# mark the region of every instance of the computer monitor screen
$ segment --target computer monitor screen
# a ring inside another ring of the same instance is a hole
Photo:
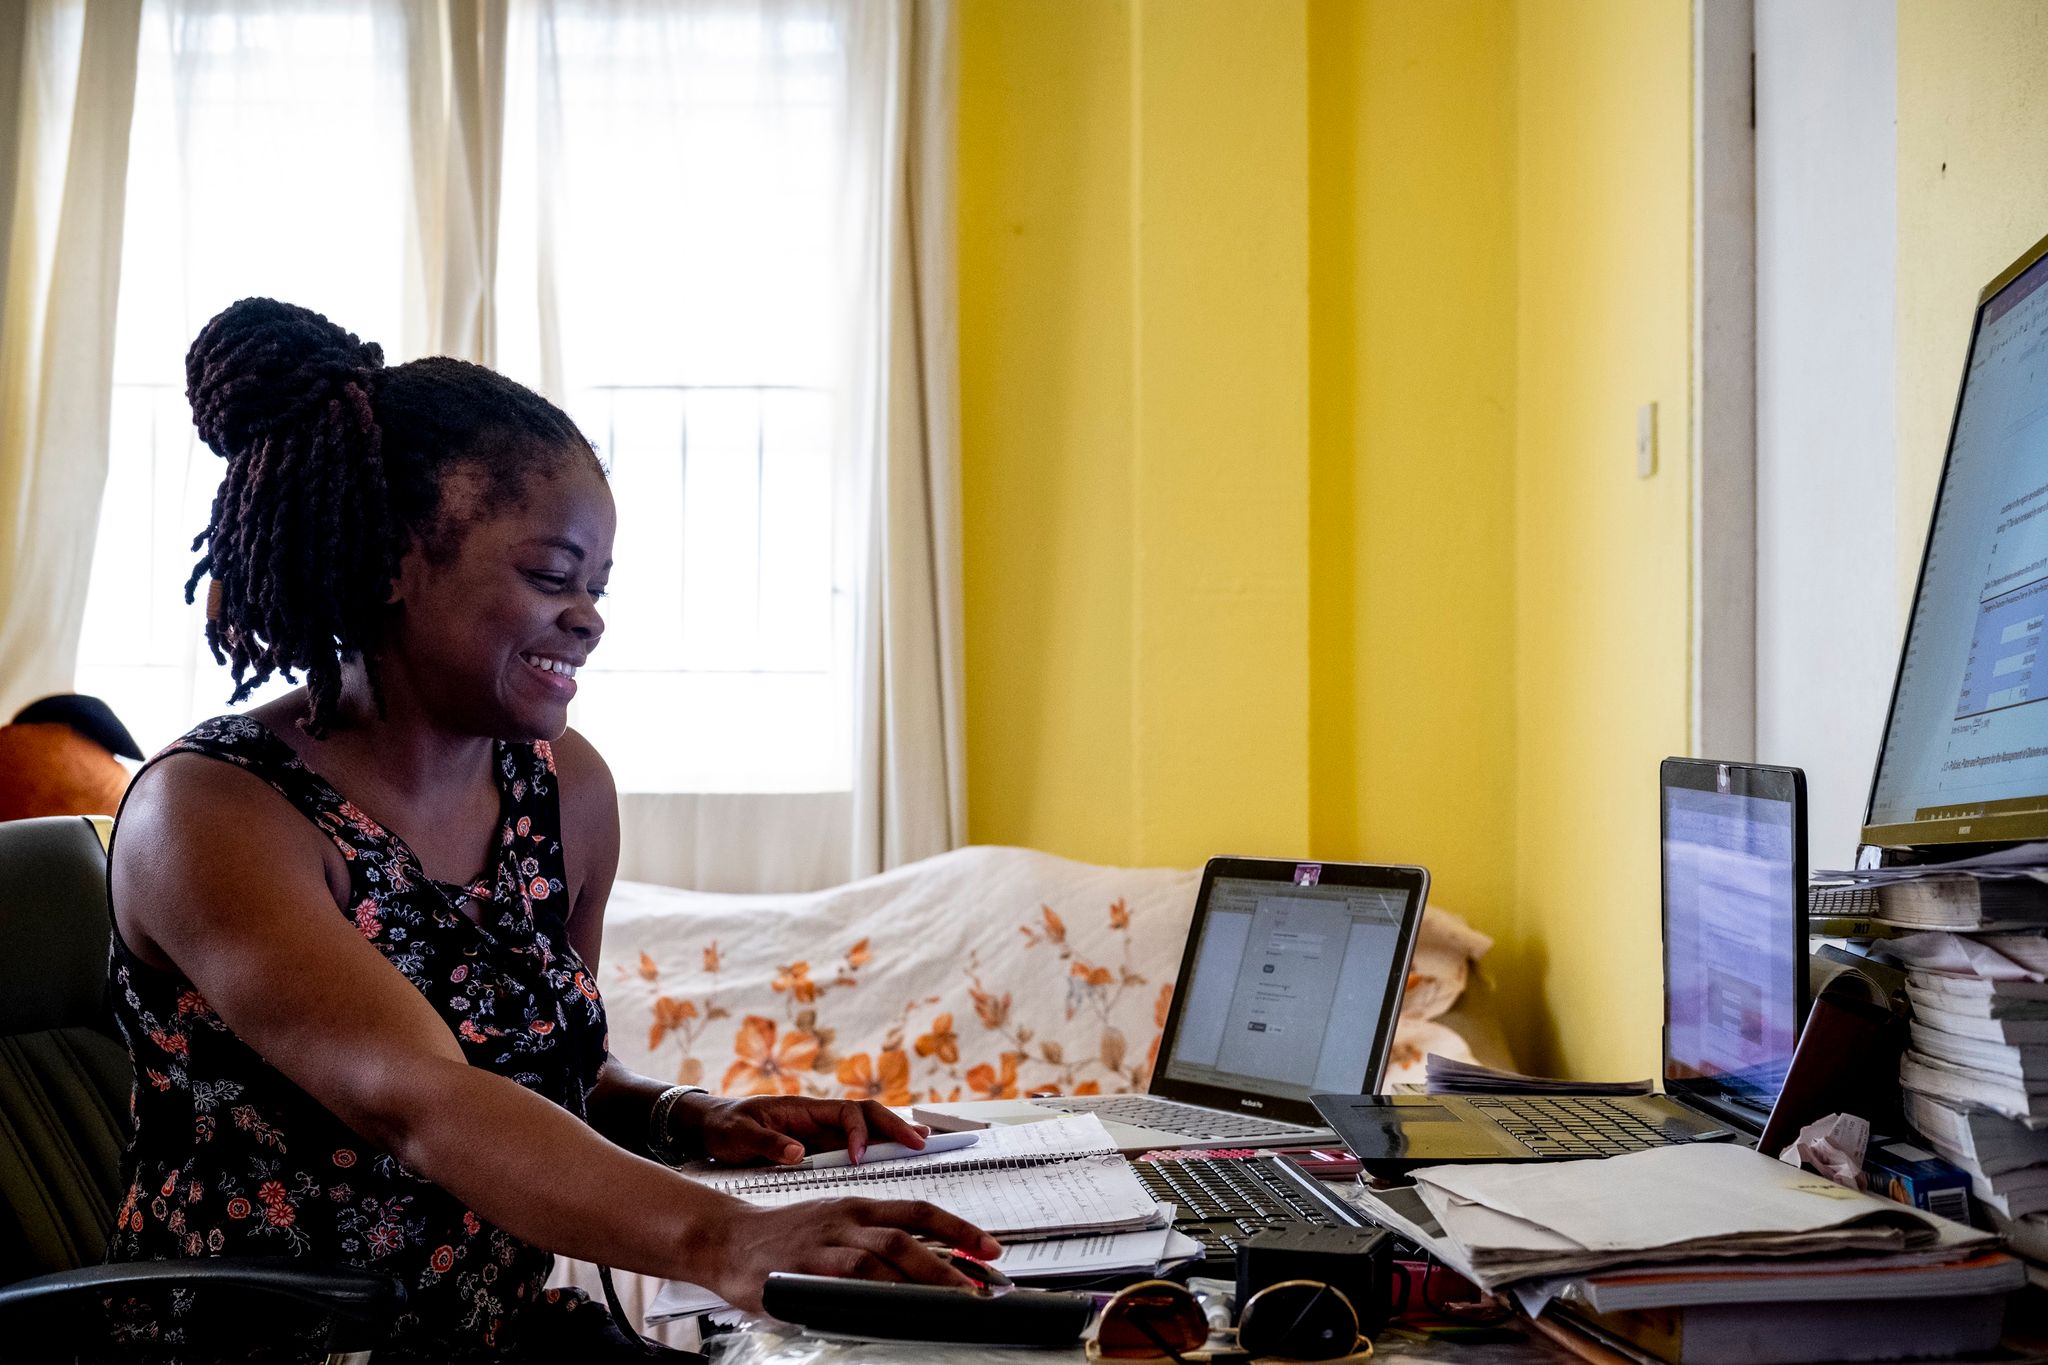
[[[1692,1098],[1723,1098],[1768,1112],[1783,1083],[1804,1019],[1806,996],[1803,780],[1796,770],[1675,759],[1663,765],[1662,857],[1666,981],[1665,1080],[1667,1091]]]
[[[1393,887],[1294,884],[1270,880],[1218,876],[1212,881],[1183,983],[1177,1021],[1161,1065],[1164,1080],[1306,1103],[1312,1092],[1357,1093],[1376,1081],[1380,1043],[1410,952],[1415,892]]]
[[[1980,304],[1866,818],[1863,842],[1881,846],[1990,842],[2048,836],[2048,708],[2048,660],[2040,657],[2048,611],[2048,287],[2048,257],[2030,264]]]

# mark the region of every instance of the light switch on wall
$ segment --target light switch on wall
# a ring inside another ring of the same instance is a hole
[[[1656,471],[1656,402],[1652,401],[1640,406],[1637,413],[1636,438],[1636,473],[1638,478],[1645,479],[1652,477]]]

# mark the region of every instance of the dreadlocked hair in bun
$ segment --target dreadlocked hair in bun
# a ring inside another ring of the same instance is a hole
[[[385,369],[381,350],[308,309],[265,298],[238,300],[207,323],[187,353],[187,393],[199,437],[228,463],[207,524],[191,547],[202,552],[185,587],[189,603],[203,577],[213,578],[205,636],[216,660],[232,667],[236,704],[275,674],[304,673],[312,702],[303,727],[316,738],[325,735],[337,712],[345,658],[363,656],[373,695],[382,704],[373,655],[402,556],[413,546],[439,558],[463,528],[442,525],[441,477],[457,463],[482,475],[483,505],[520,501],[530,476],[571,460],[602,470],[592,447],[564,412],[530,390],[482,366],[438,356]]]

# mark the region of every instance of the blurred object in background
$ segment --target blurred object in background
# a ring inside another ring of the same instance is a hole
[[[59,815],[111,815],[116,811],[132,774],[115,756],[141,761],[142,754],[131,734],[105,703],[92,696],[61,694],[34,701],[0,729],[0,820]]]

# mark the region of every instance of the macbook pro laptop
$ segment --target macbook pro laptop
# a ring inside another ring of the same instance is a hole
[[[1419,868],[1217,857],[1205,867],[1149,1091],[1143,1095],[1035,1098],[916,1106],[912,1118],[942,1131],[1042,1120],[1064,1113],[1093,1112],[1103,1120],[1120,1149],[1261,1147],[1329,1142],[1335,1135],[1321,1125],[1309,1096],[1318,1091],[1361,1093],[1382,1084],[1427,889],[1428,873]]]
[[[1315,1106],[1362,1162],[1382,1173],[1440,1162],[1523,1161],[1609,1156],[1663,1145],[1715,1139],[1754,1141],[1763,1132],[1791,1062],[1807,1009],[1804,779],[1798,769],[1669,758],[1660,771],[1664,998],[1663,1094],[1632,1096],[1494,1096],[1317,1094]]]

